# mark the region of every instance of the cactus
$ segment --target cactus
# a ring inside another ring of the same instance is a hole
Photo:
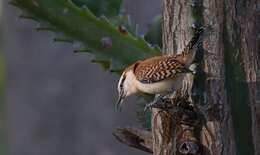
[[[77,52],[88,52],[94,55],[93,62],[100,63],[111,71],[120,71],[128,65],[138,60],[158,55],[160,54],[160,49],[155,47],[151,47],[142,37],[138,37],[133,34],[129,33],[120,25],[115,26],[111,21],[119,21],[114,16],[109,19],[104,16],[97,17],[82,3],[78,3],[83,0],[78,0],[76,4],[69,0],[12,0],[11,3],[25,11],[27,14],[20,17],[36,20],[37,22],[44,23],[44,26],[38,28],[38,30],[50,30],[56,32],[63,32],[63,37],[54,39],[57,41],[64,41],[73,43],[77,49],[74,50]]]

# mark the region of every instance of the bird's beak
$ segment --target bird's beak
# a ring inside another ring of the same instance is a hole
[[[125,97],[124,96],[120,94],[116,104],[116,109],[117,111],[121,111],[122,109],[122,104]]]

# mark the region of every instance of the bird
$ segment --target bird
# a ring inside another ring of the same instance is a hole
[[[118,88],[117,86],[119,96],[116,105],[116,109],[120,111],[123,103],[123,100],[127,97],[138,93],[155,94],[159,94],[161,95],[170,93],[179,89],[182,87],[182,81],[187,73],[191,73],[191,74],[195,73],[194,68],[192,64],[197,50],[199,45],[204,37],[204,28],[196,28],[194,35],[185,47],[180,54],[172,54],[152,57],[144,60],[140,60],[134,63],[125,69],[121,75],[118,84]],[[153,106],[150,103],[149,106]]]

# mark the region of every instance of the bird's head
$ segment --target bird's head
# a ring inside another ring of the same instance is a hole
[[[119,95],[118,100],[116,104],[116,107],[120,112],[121,108],[121,107],[123,103],[123,101],[126,97],[136,93],[137,91],[136,84],[135,80],[136,80],[134,73],[132,69],[128,69],[130,70],[125,70],[122,74],[118,83],[118,91]]]

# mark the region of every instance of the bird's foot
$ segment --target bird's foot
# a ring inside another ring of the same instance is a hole
[[[162,96],[164,95],[159,95],[157,96],[156,96],[154,100],[151,102],[147,104],[146,105],[144,109],[145,113],[148,109],[154,108],[167,109],[168,109],[172,107],[171,98],[172,95],[168,95]]]

